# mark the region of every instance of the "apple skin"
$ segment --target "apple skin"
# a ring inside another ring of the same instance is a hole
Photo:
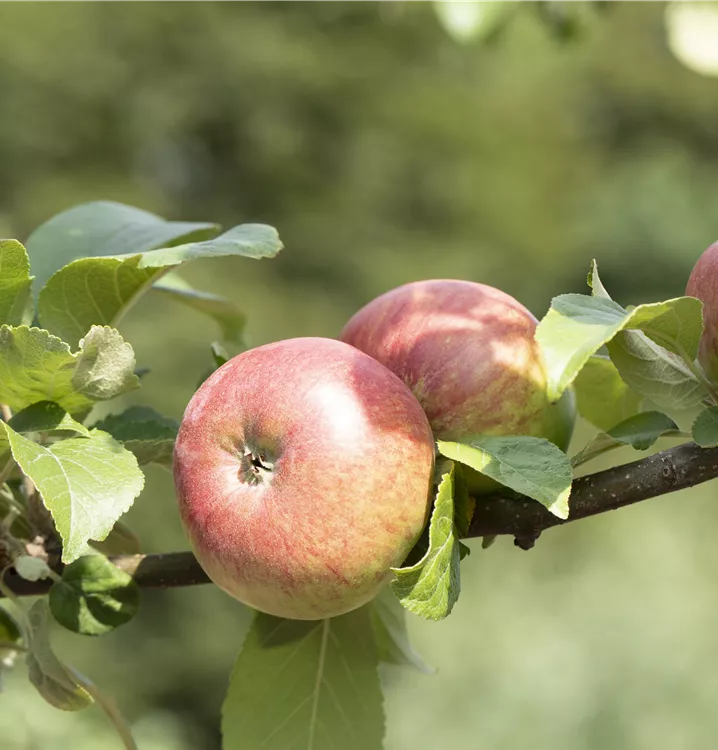
[[[564,450],[568,447],[576,418],[574,393],[568,390],[556,405],[548,400],[546,374],[534,335],[537,323],[535,317],[513,297],[495,288],[478,283],[456,280],[430,280],[410,283],[389,291],[370,302],[351,318],[339,338],[368,354],[387,367],[408,385],[424,409],[436,439],[461,440],[474,435],[525,435],[548,439]],[[480,481],[478,474],[469,484],[475,492],[492,484]]]
[[[435,444],[426,416],[407,386],[377,361],[340,341],[320,338],[297,338],[264,345],[241,354],[224,364],[205,381],[187,405],[175,445],[174,474],[182,522],[199,562],[210,578],[226,592],[247,605],[279,617],[310,620],[342,615],[372,599],[390,576],[390,567],[400,566],[422,532],[429,516]]]
[[[704,330],[699,345],[698,359],[704,370],[711,380],[718,383],[718,241],[706,249],[695,264],[688,281],[685,295],[699,298],[703,303]]]

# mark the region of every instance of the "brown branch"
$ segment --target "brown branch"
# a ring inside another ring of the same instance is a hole
[[[473,537],[500,535],[512,535],[519,540],[536,538],[546,529],[631,505],[644,500],[703,483],[718,476],[718,448],[702,449],[694,443],[686,443],[634,462],[584,476],[574,480],[571,494],[569,519],[563,521],[552,514],[542,505],[530,499],[514,499],[497,496],[489,496],[477,499],[477,506],[468,536]]]
[[[520,546],[527,547],[546,529],[623,507],[654,497],[703,483],[718,476],[718,448],[703,449],[692,443],[687,443],[641,460],[578,478],[574,481],[570,503],[571,513],[567,521],[559,520],[534,500],[493,496],[479,498],[468,537],[513,535]],[[210,582],[191,552],[163,554],[119,556],[110,558],[116,566],[132,575],[140,587],[147,588],[163,588],[195,585]],[[52,583],[48,579],[29,583],[10,571],[6,576],[7,585],[19,596],[46,594]]]

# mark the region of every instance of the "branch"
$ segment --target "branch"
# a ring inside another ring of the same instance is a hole
[[[692,443],[686,443],[641,460],[574,479],[570,503],[570,517],[565,521],[560,520],[534,500],[493,496],[477,498],[477,507],[467,537],[513,535],[519,546],[528,547],[546,529],[624,507],[654,497],[703,483],[718,476],[718,448],[703,449]],[[110,558],[117,567],[133,576],[138,585],[145,588],[164,588],[195,585],[210,582],[191,552],[165,554],[118,556]],[[52,583],[48,579],[30,583],[11,572],[6,575],[6,583],[19,596],[46,594]]]

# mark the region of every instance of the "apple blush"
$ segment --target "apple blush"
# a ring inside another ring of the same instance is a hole
[[[231,359],[204,381],[187,406],[175,445],[174,474],[182,523],[199,562],[210,578],[226,592],[247,605],[279,617],[313,620],[342,615],[372,599],[390,576],[390,567],[400,566],[422,532],[430,510],[435,444],[426,415],[407,386],[379,362],[345,343],[321,338],[295,338],[258,347]]]

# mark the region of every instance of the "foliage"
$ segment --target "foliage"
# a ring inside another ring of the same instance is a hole
[[[697,250],[716,238],[715,86],[680,69],[661,43],[663,10],[658,4],[614,4],[599,23],[580,26],[581,45],[559,46],[550,39],[533,3],[524,6],[501,31],[500,43],[453,45],[424,4],[316,4],[317,8],[245,3],[237,7],[197,4],[180,12],[154,7],[123,9],[3,7],[3,98],[0,104],[0,155],[6,168],[1,234],[18,237],[56,210],[98,195],[144,206],[167,217],[244,217],[276,223],[295,252],[269,265],[218,260],[182,271],[197,287],[207,283],[249,315],[251,338],[258,342],[314,331],[333,336],[351,311],[380,291],[412,278],[454,276],[486,281],[513,293],[540,315],[552,294],[575,290],[592,254],[600,256],[602,274],[616,299],[637,303],[677,296]],[[465,565],[463,599],[448,625],[430,630],[413,618],[410,630],[444,672],[427,688],[390,673],[391,715],[417,717],[389,727],[391,747],[437,747],[460,739],[467,726],[480,727],[494,747],[596,747],[664,742],[678,735],[687,746],[709,746],[710,634],[713,549],[701,512],[710,508],[696,492],[678,515],[666,506],[638,523],[614,519],[556,538],[529,563],[497,544],[494,566]],[[123,629],[92,651],[69,639],[61,643],[91,670],[104,658],[106,679],[138,722],[155,710],[172,749],[212,745],[228,657],[246,613],[218,594],[148,595],[129,646]],[[153,371],[130,396],[98,405],[86,424],[122,438],[96,421],[139,401],[176,418],[207,361],[207,330],[186,304],[170,311],[167,293],[152,291],[120,324],[123,337]],[[617,377],[599,398],[581,380],[599,358],[617,372],[605,351],[593,356],[574,382],[582,415],[604,432],[651,405]],[[148,501],[135,504],[128,518],[152,549],[171,549],[182,543],[164,473],[147,468]],[[4,695],[5,710],[20,716],[24,704]],[[655,702],[645,703],[645,682],[655,686]],[[91,719],[68,742],[78,748]],[[172,711],[172,731],[162,724],[161,710]],[[154,455],[167,464],[167,437]],[[209,621],[213,642],[198,650]],[[27,725],[60,726],[31,716]],[[677,386],[692,379],[677,367]],[[15,313],[13,326],[33,322]],[[457,712],[469,694],[473,709]],[[434,716],[454,716],[450,727]],[[610,689],[620,672],[621,691]]]
[[[435,502],[426,533],[410,556],[419,560],[394,570],[390,588],[375,602],[347,615],[319,622],[295,622],[257,613],[234,669],[224,709],[225,746],[285,747],[291,736],[311,748],[331,747],[341,740],[368,750],[382,746],[384,718],[377,668],[379,660],[429,671],[411,646],[396,600],[408,611],[432,621],[448,617],[460,595],[460,563],[469,551],[459,540],[469,529],[475,507],[467,488],[467,471],[486,475],[510,498],[534,498],[563,520],[569,517],[572,469],[618,446],[647,451],[661,435],[683,436],[674,420],[662,412],[640,410],[650,400],[673,411],[702,403],[708,406],[695,420],[694,437],[702,445],[716,445],[715,388],[695,362],[702,329],[701,302],[687,297],[625,309],[612,300],[601,281],[594,261],[587,279],[592,293],[557,296],[535,332],[548,374],[548,395],[555,400],[579,378],[579,408],[594,421],[607,392],[620,395],[621,409],[610,412],[615,419],[626,407],[633,414],[594,437],[573,459],[547,440],[523,436],[494,437],[477,435],[460,442],[438,441],[436,450],[447,459],[437,477]],[[5,419],[0,422],[0,453],[3,457],[3,495],[14,504],[13,520],[23,520],[22,533],[4,521],[2,532],[16,573],[30,582],[49,577],[54,580],[48,599],[51,616],[68,630],[85,635],[103,635],[133,619],[139,607],[140,591],[133,579],[88,545],[103,543],[143,489],[142,465],[169,465],[178,424],[148,407],[137,406],[106,416],[89,428],[95,404],[140,387],[132,348],[112,326],[127,304],[158,281],[158,272],[198,257],[238,254],[252,258],[272,257],[282,248],[274,229],[257,225],[239,227],[209,239],[157,248],[161,241],[187,240],[187,232],[217,233],[219,228],[205,223],[200,231],[112,203],[82,205],[48,221],[31,238],[31,259],[60,246],[68,263],[50,274],[43,263],[45,283],[37,296],[39,307],[59,289],[72,288],[62,299],[63,319],[72,320],[71,345],[58,336],[64,325],[56,323],[53,330],[17,324],[27,312],[31,265],[20,242],[8,241],[0,246],[10,259],[7,283],[0,285],[0,307],[7,315],[0,328],[0,371],[7,373],[1,391]],[[7,649],[27,648],[29,679],[53,706],[75,711],[97,700],[103,706],[128,748],[135,747],[130,731],[112,703],[84,677],[55,658],[47,638],[47,603],[38,601],[29,611],[1,584],[20,610],[20,626],[5,622]],[[228,303],[192,305],[217,320],[226,340],[233,340],[245,321],[241,312],[231,315],[241,326],[228,325]],[[117,295],[125,256],[134,270],[152,269],[130,293]],[[113,537],[121,549],[136,550],[136,537],[120,524]],[[62,575],[54,571],[52,543],[61,543]],[[101,263],[116,262],[113,284],[106,285]],[[49,513],[43,524],[32,509],[40,502]],[[669,375],[680,369],[690,385],[678,385]],[[226,359],[218,343],[212,348],[216,366]],[[650,356],[626,357],[638,347],[649,348]],[[75,288],[70,280],[81,265],[83,282]],[[218,299],[190,290],[190,299]],[[605,346],[611,362],[597,354]],[[46,314],[40,322],[61,320]],[[92,250],[96,257],[74,257]],[[72,251],[72,237],[81,239]]]

